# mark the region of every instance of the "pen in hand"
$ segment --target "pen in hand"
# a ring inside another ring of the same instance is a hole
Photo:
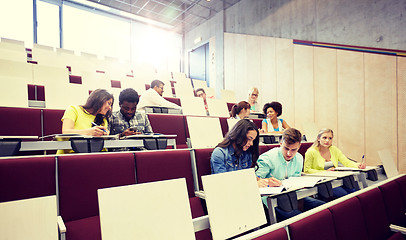
[[[98,126],[100,125],[98,125],[94,122],[91,123],[94,127]],[[106,130],[104,128],[100,129],[104,132],[106,132]]]

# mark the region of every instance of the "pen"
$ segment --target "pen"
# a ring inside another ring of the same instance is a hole
[[[361,164],[365,163],[365,155],[363,155],[362,158]]]
[[[90,123],[94,126],[100,126],[98,125],[94,122]],[[100,129],[103,130],[105,132],[107,131],[104,129]]]

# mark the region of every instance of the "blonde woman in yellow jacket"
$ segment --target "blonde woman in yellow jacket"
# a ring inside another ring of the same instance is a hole
[[[334,171],[340,161],[345,167],[350,167],[364,169],[366,164],[358,163],[354,162],[350,160],[336,147],[332,145],[333,135],[334,137],[332,129],[324,128],[318,133],[317,138],[311,147],[305,152],[304,173],[313,173],[323,171]],[[340,197],[354,191],[353,189],[347,189],[340,187],[332,190],[336,196],[336,197]]]

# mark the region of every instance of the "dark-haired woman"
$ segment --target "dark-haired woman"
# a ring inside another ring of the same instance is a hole
[[[230,117],[234,119],[241,119],[248,118],[248,117],[250,113],[250,109],[251,107],[249,103],[245,101],[242,101],[237,104],[233,105],[233,106],[230,112]]]
[[[212,153],[210,161],[212,174],[227,172],[256,167],[256,163],[259,155],[259,133],[258,129],[254,123],[247,119],[243,119],[238,121],[226,135],[223,141],[219,143]],[[267,179],[257,179],[259,187],[274,186],[279,186],[282,182],[273,178]]]
[[[282,113],[282,105],[278,102],[273,101],[275,102],[268,103],[264,105],[263,110],[264,114],[266,114],[267,118],[262,121],[262,127],[261,132],[270,133],[281,133],[286,129],[290,128],[290,126],[283,119],[279,118],[278,118]]]

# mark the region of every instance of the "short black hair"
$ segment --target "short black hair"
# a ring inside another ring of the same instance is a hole
[[[119,103],[120,105],[125,101],[133,103],[134,101],[137,105],[139,101],[139,96],[137,92],[132,88],[126,88],[120,92],[119,99]]]
[[[162,81],[158,80],[154,80],[151,82],[151,86],[149,87],[154,88],[156,86],[160,87],[158,86],[162,84],[163,86],[164,84]]]
[[[263,108],[263,111],[266,116],[267,112],[267,109],[271,107],[276,113],[277,111],[277,116],[279,117],[282,113],[282,105],[278,102],[274,101],[270,103],[266,103]]]

